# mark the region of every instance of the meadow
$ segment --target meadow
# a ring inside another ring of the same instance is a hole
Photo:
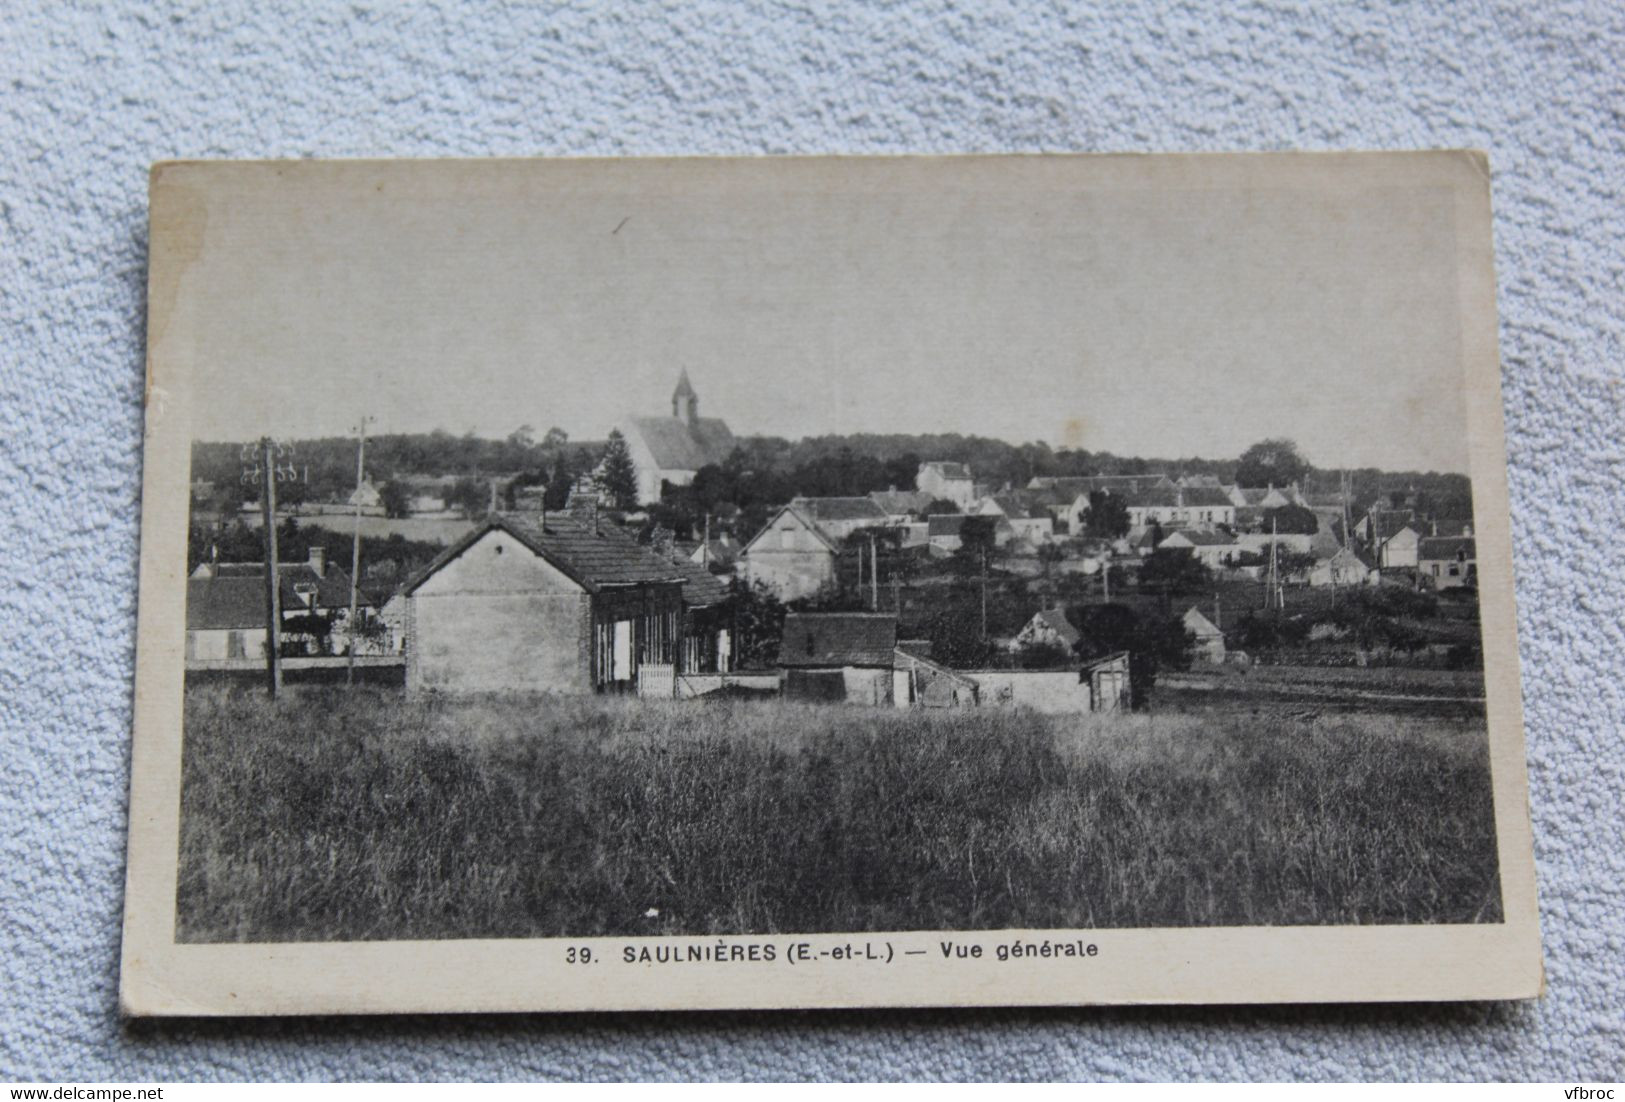
[[[184,942],[748,933],[798,931],[1484,922],[1501,919],[1485,728],[1482,717],[1208,714],[1059,718],[990,709],[925,713],[739,700],[653,702],[619,698],[503,697],[416,701],[387,690],[299,689],[273,704],[255,691],[214,686],[187,690],[177,935]]]

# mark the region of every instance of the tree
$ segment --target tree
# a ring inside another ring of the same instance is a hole
[[[960,546],[954,551],[952,560],[956,572],[967,575],[981,574],[996,553],[996,528],[999,518],[992,516],[967,516],[960,525]]]
[[[921,513],[928,517],[934,515],[956,515],[962,512],[962,507],[957,503],[941,498],[930,501]]]
[[[403,518],[410,515],[410,495],[406,486],[397,480],[391,480],[384,483],[379,489],[380,496],[386,516],[392,518]]]
[[[489,505],[489,490],[481,480],[470,477],[464,477],[456,480],[445,495],[446,506],[458,510],[466,517],[471,519],[483,514]]]
[[[1127,605],[1111,603],[1075,607],[1068,610],[1068,619],[1079,629],[1081,637],[1075,649],[1079,657],[1086,662],[1124,651],[1129,653],[1130,694],[1131,706],[1137,710],[1146,707],[1159,670],[1163,668],[1183,669],[1188,667],[1193,638],[1180,621],[1152,612],[1138,613]]]
[[[1289,504],[1284,506],[1264,511],[1260,531],[1283,534],[1315,535],[1319,529],[1319,518],[1311,509],[1295,504]]]
[[[546,487],[543,497],[544,508],[553,511],[560,511],[566,508],[575,478],[575,472],[568,449],[561,449],[557,454],[547,478]]]
[[[602,457],[600,480],[602,488],[610,497],[610,506],[620,509],[631,509],[638,505],[638,491],[635,467],[626,440],[618,429],[611,429]]]
[[[1270,438],[1254,444],[1242,452],[1236,471],[1236,482],[1243,487],[1285,486],[1302,480],[1309,470],[1309,464],[1302,456],[1295,442],[1285,438]]]
[[[1084,535],[1099,539],[1116,539],[1126,535],[1130,527],[1130,517],[1125,499],[1105,491],[1092,491],[1089,496],[1089,508],[1084,521]]]
[[[1065,559],[1065,552],[1061,545],[1052,542],[1041,544],[1037,550],[1037,556],[1042,576],[1047,579],[1050,575],[1054,567]]]
[[[555,426],[548,429],[541,442],[541,446],[544,450],[554,452],[562,451],[568,443],[569,439],[568,434],[563,430]]]
[[[1204,592],[1210,587],[1210,573],[1189,548],[1161,548],[1148,555],[1140,565],[1139,582],[1141,589],[1174,594]]]
[[[738,577],[730,583],[728,602],[734,627],[737,663],[743,669],[772,667],[777,660],[786,608],[775,594],[760,582],[749,584]]]
[[[949,609],[932,615],[923,626],[923,634],[931,643],[930,659],[952,668],[969,669],[986,667],[991,662],[993,647],[980,637],[980,619],[978,613],[965,609]]]

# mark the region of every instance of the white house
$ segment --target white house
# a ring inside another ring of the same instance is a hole
[[[971,509],[972,514],[1001,517],[1009,523],[1015,538],[1027,540],[1035,545],[1050,542],[1054,536],[1054,517],[1046,507],[1028,500],[1028,496],[1024,491],[986,496]]]
[[[1308,583],[1313,587],[1340,586],[1356,586],[1366,584],[1373,574],[1371,568],[1353,548],[1340,548],[1333,554],[1316,562],[1308,573]]]
[[[810,596],[835,579],[835,566],[839,550],[838,543],[795,504],[781,508],[745,546],[742,555],[746,580],[752,584],[761,583],[785,602]]]
[[[1216,532],[1197,529],[1178,529],[1164,538],[1156,549],[1189,549],[1198,560],[1211,569],[1229,565],[1239,552],[1238,545],[1232,537]]]
[[[715,418],[702,418],[699,414],[699,398],[684,369],[671,398],[672,415],[667,417],[626,416],[619,427],[626,440],[636,473],[638,500],[640,504],[658,503],[663,481],[679,486],[691,484],[700,467],[724,462],[735,447],[735,439],[725,421]]]
[[[1224,637],[1220,628],[1204,615],[1193,605],[1185,613],[1182,619],[1183,627],[1194,636],[1193,655],[1196,661],[1208,664],[1222,664],[1226,654]]]
[[[970,468],[962,463],[942,461],[922,462],[916,477],[916,488],[919,492],[930,494],[933,500],[938,499],[950,501],[963,508],[969,508],[976,498],[976,487]]]
[[[1476,541],[1472,536],[1460,537],[1432,537],[1420,539],[1418,547],[1418,574],[1428,580],[1436,590],[1477,586]]]

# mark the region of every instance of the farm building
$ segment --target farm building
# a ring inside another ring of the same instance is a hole
[[[1196,661],[1208,664],[1218,665],[1224,662],[1226,651],[1224,636],[1222,630],[1203,614],[1196,606],[1192,605],[1184,614],[1181,622],[1186,631],[1193,635],[1192,654]]]
[[[1416,529],[1407,524],[1390,534],[1383,535],[1375,546],[1378,565],[1382,568],[1415,568],[1418,564],[1419,546],[1422,538]]]
[[[699,414],[699,397],[684,369],[671,398],[671,417],[626,416],[621,427],[635,467],[638,503],[643,504],[659,502],[663,481],[680,486],[691,484],[700,467],[724,462],[735,447],[735,439],[725,421],[715,418],[702,418]]]
[[[267,604],[264,563],[210,563],[200,564],[189,577],[187,589],[185,657],[190,661],[214,661],[230,659],[259,659],[265,657]],[[284,651],[297,642],[296,649],[318,655],[325,648],[328,653],[342,653],[348,644],[347,628],[351,587],[348,573],[327,563],[323,547],[311,546],[307,561],[278,562],[279,596],[282,624],[279,639]],[[373,605],[364,592],[357,596],[358,610],[363,616],[370,615]]]
[[[930,495],[932,500],[944,500],[952,502],[963,508],[968,508],[976,498],[976,486],[970,468],[963,463],[936,461],[921,464],[916,476],[916,488],[919,492]]]
[[[893,670],[896,645],[896,616],[892,613],[788,613],[784,620],[778,659],[783,678],[784,696],[793,699],[887,705],[893,702]]]
[[[1461,537],[1432,537],[1420,539],[1418,547],[1418,574],[1436,589],[1477,587],[1476,541],[1471,536]]]
[[[782,507],[744,547],[745,578],[752,584],[760,583],[785,602],[812,595],[835,578],[835,565],[839,550],[838,543],[809,516],[794,505]]]
[[[711,610],[721,606],[721,585],[700,567],[668,561],[615,527],[588,515],[525,516],[493,514],[446,550],[404,586],[408,691],[539,691],[565,693],[636,691],[641,680],[668,685],[685,663],[727,653],[726,627]],[[690,604],[704,614],[689,616]]]

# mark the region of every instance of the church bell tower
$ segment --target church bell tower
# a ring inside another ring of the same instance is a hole
[[[681,372],[679,380],[672,396],[672,416],[683,421],[687,425],[692,426],[698,419],[698,396],[692,385],[685,368]]]

